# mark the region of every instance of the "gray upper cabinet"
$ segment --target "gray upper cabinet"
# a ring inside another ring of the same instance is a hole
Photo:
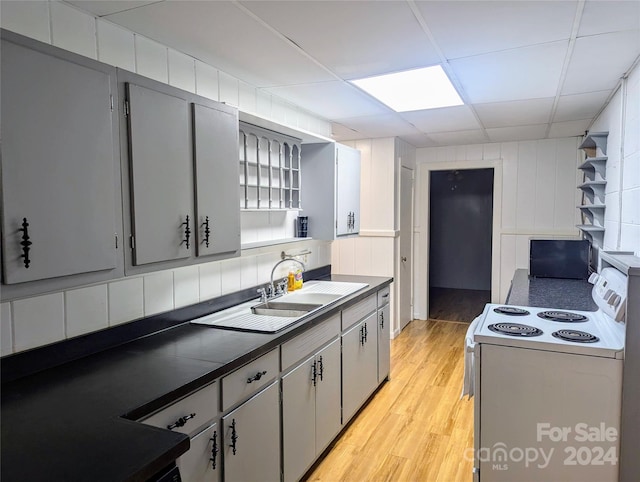
[[[238,173],[238,115],[236,109],[156,81],[118,69],[118,84],[124,100],[120,131],[127,141],[122,143],[125,230],[128,240],[126,255],[126,273],[133,274],[182,266],[240,255],[240,221]]]
[[[8,32],[2,31],[2,84],[1,99],[2,121],[2,240],[3,282],[8,285],[32,281],[66,277],[62,280],[31,284],[19,294],[25,295],[60,287],[108,279],[123,274],[117,244],[122,228],[121,217],[117,119],[112,107],[117,98],[115,68]],[[13,286],[7,291],[3,288],[3,299],[18,293]]]
[[[313,238],[329,240],[358,234],[360,222],[360,152],[347,146],[333,143],[302,144],[301,168],[304,173],[301,185],[301,192],[304,197],[304,206],[303,215],[308,216],[308,235]]]
[[[199,256],[236,252],[240,250],[240,209],[237,201],[240,196],[240,188],[238,183],[239,169],[237,160],[238,154],[238,120],[237,111],[222,105],[216,108],[192,103],[194,130],[194,156],[196,191],[196,234],[197,240],[196,251]]]
[[[186,99],[131,83],[127,83],[127,90],[131,186],[134,263],[138,265],[189,257],[193,248],[192,179],[188,105]]]

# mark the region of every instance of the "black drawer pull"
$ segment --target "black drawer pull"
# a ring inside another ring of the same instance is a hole
[[[217,431],[214,431],[213,436],[213,437],[209,439],[212,441],[212,445],[211,456],[210,460],[212,463],[212,469],[215,470],[216,468],[216,463],[217,455],[219,451],[217,444]]]
[[[321,356],[319,356],[318,364],[319,366],[319,370],[318,375],[320,379],[320,381],[323,381],[323,373],[324,369],[323,364],[323,357]]]
[[[249,384],[253,382],[254,381],[258,381],[263,377],[261,376],[266,375],[267,371],[265,370],[266,371],[258,372],[252,377],[247,378],[247,383]]]
[[[232,428],[231,441],[231,445],[233,453],[233,455],[236,455],[236,449],[237,451],[236,443],[238,439],[238,437],[236,429],[236,423],[235,419],[232,419],[231,430]]]
[[[23,252],[20,256],[23,260],[25,269],[28,269],[31,261],[29,257],[30,246],[32,245],[28,231],[29,224],[26,218],[23,218],[22,227],[17,231],[22,231],[22,240],[20,243]]]
[[[195,417],[197,413],[194,413],[181,417],[172,424],[167,426],[168,430],[172,430],[175,428],[181,427],[185,425],[187,421]]]

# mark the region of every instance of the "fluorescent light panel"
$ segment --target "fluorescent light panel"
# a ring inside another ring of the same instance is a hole
[[[403,112],[461,105],[464,103],[440,65],[417,69],[360,79],[352,80],[351,82],[397,112]]]

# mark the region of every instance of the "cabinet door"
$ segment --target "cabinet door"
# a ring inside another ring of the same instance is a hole
[[[177,464],[179,468],[181,477],[183,482],[214,482],[219,480],[221,458],[220,453],[221,439],[218,428],[218,424],[214,424],[201,432],[190,440],[190,449],[177,460]]]
[[[134,264],[139,265],[156,262],[190,257],[190,251],[187,247],[187,227],[190,232],[189,246],[193,246],[194,238],[193,233],[194,225],[192,213],[192,177],[189,135],[188,105],[185,99],[129,83],[127,89],[130,111],[128,116],[132,207],[132,230],[135,242],[134,255]]]
[[[240,250],[240,211],[238,203],[239,196],[238,133],[238,125],[237,114],[193,103],[195,176],[196,182],[196,214],[197,256],[236,252]]]
[[[336,179],[336,236],[354,234],[359,233],[360,215],[360,153],[356,150],[336,143],[337,166]]]
[[[390,312],[390,305],[386,303],[383,307],[379,308],[377,313],[378,319],[378,382],[380,382],[389,376],[390,370],[390,327],[391,323]]]
[[[284,481],[294,481],[299,479],[314,460],[316,455],[315,439],[316,415],[316,387],[319,383],[317,362],[315,358],[311,357],[300,364],[282,379],[283,446]]]
[[[343,409],[342,418],[343,425],[349,420],[377,385],[377,342],[376,313],[373,313],[342,335],[342,405]]]
[[[224,438],[224,481],[229,482],[233,481],[244,482],[261,482],[280,481],[280,432],[279,387],[278,382],[274,383],[230,413],[223,418]]]
[[[316,411],[315,415],[316,421],[316,439],[315,443],[317,456],[327,447],[341,428],[341,375],[340,352],[340,340],[337,339],[319,352],[316,356],[317,374],[316,397]]]
[[[5,40],[3,34],[1,63],[2,77],[1,103],[2,119],[2,218],[4,282],[8,284],[113,269],[117,266],[116,233],[120,232],[116,183],[120,175],[116,157],[118,136],[111,108],[112,92],[115,96],[115,69],[96,62],[76,60],[74,56],[58,57]],[[28,259],[24,257],[23,242],[29,248]],[[22,231],[26,219],[26,231]]]

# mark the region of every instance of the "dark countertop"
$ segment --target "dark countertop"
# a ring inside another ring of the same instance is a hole
[[[591,295],[593,285],[584,280],[548,278],[535,278],[529,277],[527,269],[517,269],[515,273],[506,303],[512,305],[584,311],[597,311],[598,307],[594,302]]]
[[[369,287],[315,313],[307,320],[275,334],[248,333],[224,330],[186,323],[103,352],[3,384],[1,415],[2,445],[2,481],[122,481],[145,480],[172,462],[189,448],[189,441],[186,435],[145,425],[134,421],[151,412],[228,373],[324,320],[329,315],[357,302],[392,282],[392,278],[334,275],[331,280],[369,283]]]

